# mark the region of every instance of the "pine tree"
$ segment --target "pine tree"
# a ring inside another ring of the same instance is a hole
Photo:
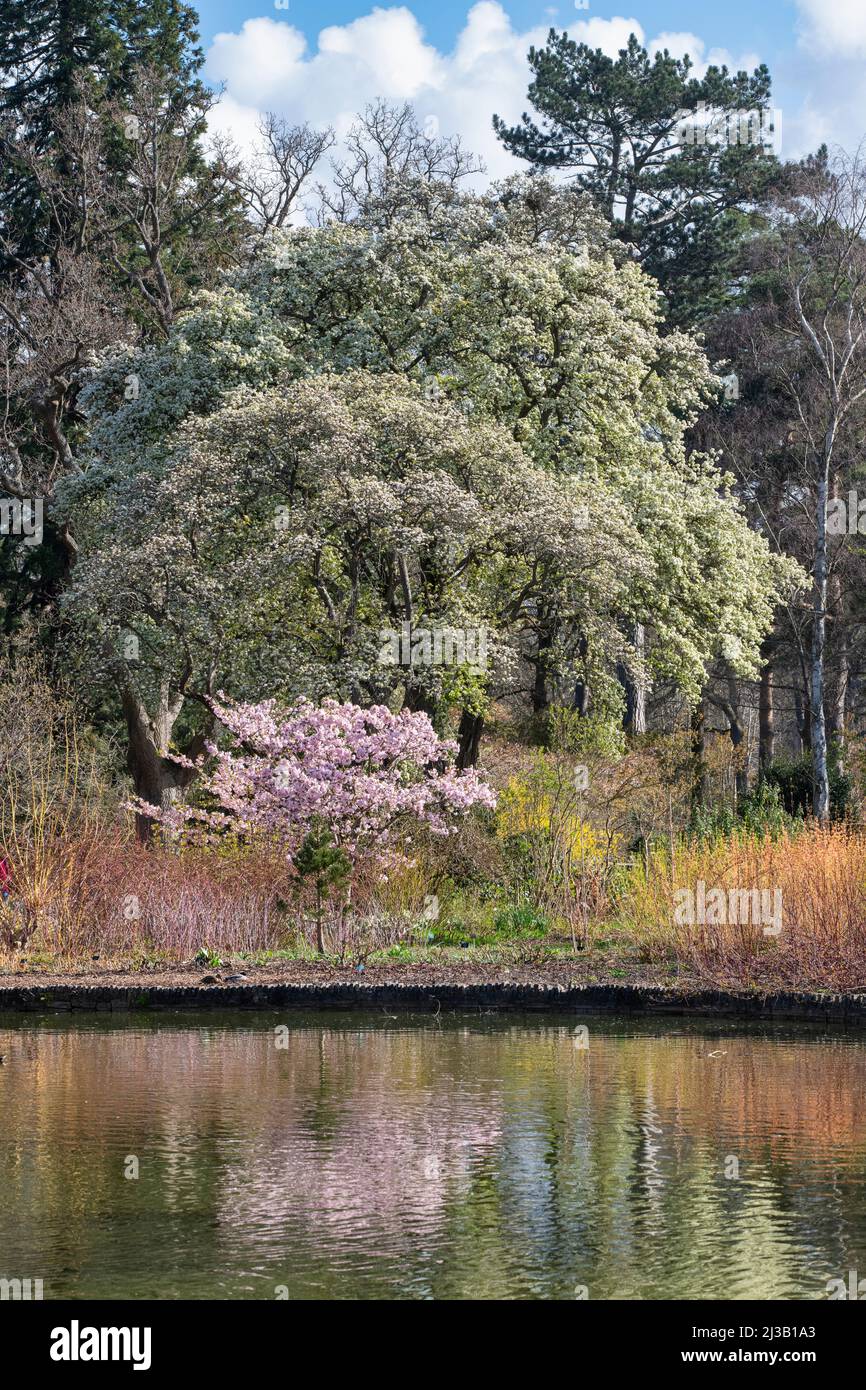
[[[551,29],[545,47],[528,52],[534,76],[528,94],[538,118],[525,114],[513,128],[494,115],[494,128],[509,151],[540,169],[560,168],[574,171],[574,180],[597,200],[622,240],[629,244],[666,293],[673,322],[693,323],[719,308],[729,287],[735,250],[748,227],[751,213],[781,176],[779,163],[764,137],[771,134],[770,74],[764,65],[750,74],[710,66],[702,80],[692,77],[690,58],[675,59],[665,50],[652,60],[633,34],[616,60]]]
[[[220,161],[207,162],[201,145],[208,111],[216,98],[198,77],[203,61],[195,12],[181,0],[12,0],[0,12],[0,496],[43,498],[46,509],[46,536],[38,565],[27,563],[34,580],[30,595],[0,580],[16,612],[57,589],[75,555],[75,538],[49,515],[57,478],[77,470],[76,453],[86,435],[77,397],[89,362],[110,344],[138,336],[164,335],[188,296],[233,257],[242,224],[238,197]],[[0,570],[18,563],[13,539],[0,538]]]
[[[55,154],[58,141],[58,113],[79,99],[84,86],[91,102],[120,98],[131,90],[136,70],[149,67],[171,80],[186,101],[200,98],[204,90],[197,76],[203,62],[193,10],[179,0],[10,0],[0,8],[0,234],[8,252],[11,245],[19,256],[50,253],[60,231],[53,223],[29,160],[21,157],[22,148],[48,162],[55,156],[63,167],[64,154]]]

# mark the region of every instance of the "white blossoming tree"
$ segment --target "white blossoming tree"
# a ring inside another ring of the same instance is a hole
[[[87,392],[93,447],[86,475],[65,488],[81,554],[67,608],[97,666],[110,673],[126,713],[136,791],[147,803],[166,805],[190,774],[171,762],[172,747],[204,738],[206,700],[218,686],[243,699],[273,694],[405,703],[435,714],[448,699],[448,673],[381,662],[381,629],[484,626],[491,632],[494,666],[456,685],[465,704],[465,745],[476,747],[484,694],[513,681],[517,656],[533,668],[536,709],[570,684],[600,691],[623,664],[643,680],[661,673],[695,698],[708,661],[724,647],[743,674],[753,673],[775,601],[794,574],[749,527],[713,461],[688,455],[683,439],[714,382],[698,344],[683,334],[659,335],[656,287],[612,246],[584,200],[540,180],[516,179],[484,198],[459,196],[379,227],[360,224],[278,233],[258,260],[182,317],[166,343],[104,363]]]

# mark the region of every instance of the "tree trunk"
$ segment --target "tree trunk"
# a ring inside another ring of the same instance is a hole
[[[646,685],[642,674],[637,674],[629,669],[624,663],[620,663],[617,674],[624,691],[625,703],[623,726],[626,732],[637,735],[646,733]],[[645,649],[645,627],[641,624],[637,624],[634,629],[634,645],[637,658],[643,660]]]
[[[434,692],[422,686],[407,681],[405,689],[403,703],[405,708],[414,713],[425,713],[435,725],[439,716],[439,700]]]
[[[590,696],[589,684],[584,680],[578,679],[575,684],[573,707],[581,716],[585,716],[588,712]],[[588,650],[588,641],[585,637],[581,637],[578,646],[578,652],[582,659],[586,657]]]
[[[832,686],[832,691],[828,706],[827,728],[828,744],[833,749],[835,756],[834,761],[840,772],[844,770],[845,744],[845,729],[849,675],[849,665],[847,652],[842,651],[839,656],[838,666]]]
[[[810,725],[814,782],[813,811],[819,822],[828,821],[830,807],[826,725],[824,705],[825,685],[826,616],[828,587],[827,541],[828,484],[828,470],[825,463],[824,471],[818,483],[816,518],[816,546],[813,570],[814,590],[810,682]]]
[[[128,732],[127,765],[137,797],[162,811],[169,810],[178,800],[181,792],[193,779],[194,773],[166,757],[172,732],[182,704],[182,697],[173,702],[162,701],[157,716],[151,717],[132,686],[126,684],[120,694]],[[141,843],[150,843],[156,822],[153,817],[141,812],[136,812],[136,836]]]
[[[544,715],[548,709],[549,701],[547,680],[548,676],[548,654],[551,644],[550,635],[542,631],[538,635],[537,651],[534,661],[534,675],[532,695],[532,709],[535,716]]]
[[[794,704],[795,720],[800,742],[800,751],[801,755],[811,751],[811,743],[810,722],[808,698],[808,690],[796,686],[794,692]]]
[[[762,773],[766,772],[775,757],[775,719],[773,681],[773,668],[769,656],[761,671],[759,693],[759,766]]]
[[[456,761],[456,766],[461,769],[473,767],[477,765],[479,755],[481,738],[484,727],[484,717],[480,715],[475,715],[464,709],[462,713],[458,733],[459,746]]]
[[[744,747],[745,735],[740,708],[739,689],[736,677],[731,673],[727,679],[728,694],[727,709],[729,721],[731,743],[736,756],[735,775],[736,796],[738,800],[748,794],[748,748]]]
[[[832,651],[835,668],[832,683],[832,694],[828,704],[828,741],[834,752],[837,766],[840,772],[844,772],[847,703],[850,674],[850,655],[848,641],[848,630],[844,622],[843,599],[839,577],[835,574],[830,585],[832,611],[836,622]]]
[[[702,806],[706,800],[707,782],[705,731],[705,711],[702,699],[693,712],[690,721],[693,774],[692,803],[693,807]]]

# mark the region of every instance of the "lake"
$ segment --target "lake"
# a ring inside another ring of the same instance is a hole
[[[732,1022],[478,1014],[430,1016],[210,1013],[163,1015],[0,1016],[0,1278],[42,1278],[45,1298],[276,1299],[827,1299],[827,1282],[866,1267],[866,1035],[790,1026],[762,1029]]]

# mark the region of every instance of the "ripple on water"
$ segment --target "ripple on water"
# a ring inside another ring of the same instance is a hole
[[[376,1017],[246,1015],[202,1020],[3,1020],[0,1049],[9,1058],[0,1076],[1,1277],[42,1277],[47,1297],[149,1297],[294,1298],[576,1298],[790,1298],[825,1298],[827,1280],[866,1264],[866,1189],[864,1179],[866,1048],[857,1038],[721,1025],[662,1026],[590,1017],[588,1050],[576,1045],[575,1019],[444,1018],[434,1027]],[[276,1047],[274,1023],[289,1024],[288,1048]],[[139,1176],[125,1177],[134,1157]]]

